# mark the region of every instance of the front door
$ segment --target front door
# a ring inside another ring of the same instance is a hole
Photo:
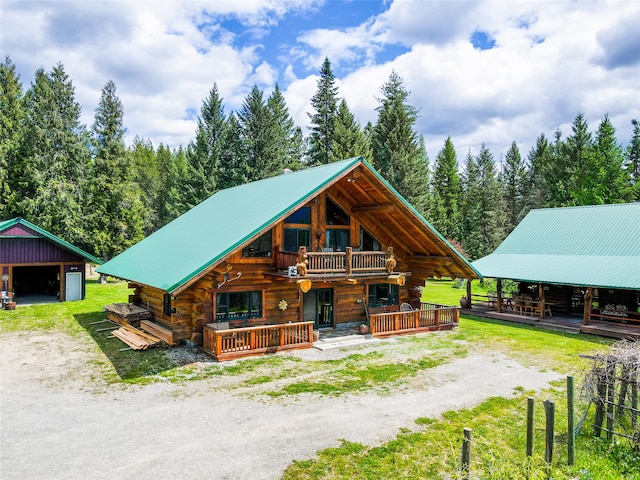
[[[304,294],[303,301],[303,321],[314,321],[314,329],[329,328],[333,327],[333,290],[329,288],[313,289]]]

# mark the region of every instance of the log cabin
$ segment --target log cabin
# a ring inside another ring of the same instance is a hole
[[[221,350],[267,351],[274,342],[281,348],[292,339],[301,338],[310,346],[313,330],[332,329],[349,324],[369,324],[372,318],[398,324],[399,318],[385,318],[403,303],[413,305],[417,313],[407,313],[406,317],[434,326],[434,318],[453,318],[438,307],[420,305],[420,290],[428,277],[479,278],[479,274],[461,254],[444,238],[363,159],[358,157],[322,166],[292,172],[219,191],[203,202],[99,268],[98,272],[128,281],[133,291],[128,301],[149,309],[158,323],[171,330],[175,341],[187,340],[201,346],[219,360],[224,359]],[[229,337],[221,340],[221,330]]]
[[[537,209],[530,212],[493,253],[473,262],[474,267],[485,277],[497,279],[497,291],[494,305],[498,318],[519,321],[519,316],[528,316],[538,322],[565,324],[581,332],[620,338],[640,338],[640,203],[634,203]],[[502,294],[502,280],[516,281],[518,290],[511,298]]]

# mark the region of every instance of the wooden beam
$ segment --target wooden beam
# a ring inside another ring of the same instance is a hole
[[[417,255],[413,255],[407,258],[407,262],[414,262],[422,264],[435,265],[449,265],[453,264],[453,258],[446,256]]]
[[[471,279],[467,279],[466,285],[466,289],[468,302],[468,307],[471,308],[472,306],[472,292],[471,285],[472,281]]]
[[[496,311],[499,313],[503,312],[502,311],[502,296],[503,298],[502,291],[502,279],[498,278],[496,283],[497,283],[497,298]]]
[[[355,206],[351,208],[351,211],[355,213],[360,212],[383,213],[392,213],[395,211],[395,207],[390,204],[384,204],[382,205]]]

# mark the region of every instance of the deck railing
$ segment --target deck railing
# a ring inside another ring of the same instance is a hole
[[[373,336],[385,336],[422,331],[439,330],[450,329],[458,325],[460,312],[459,307],[427,303],[422,303],[419,310],[369,314],[370,331]]]
[[[319,252],[305,251],[307,263],[307,274],[343,274],[347,275],[373,273],[384,273],[386,270],[386,261],[392,255],[392,251],[369,251],[355,252],[348,246],[344,252]],[[296,265],[300,253],[281,251],[276,251],[276,267],[281,270],[287,270],[288,266]]]
[[[219,361],[229,360],[242,357],[260,355],[271,353],[281,350],[308,348],[312,347],[313,337],[313,322],[300,322],[294,323],[220,330],[216,330],[210,325],[205,325],[203,331],[203,349]]]

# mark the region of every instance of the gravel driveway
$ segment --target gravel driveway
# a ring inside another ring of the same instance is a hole
[[[220,378],[189,382],[183,385],[156,383],[144,386],[108,385],[101,380],[101,373],[86,359],[95,357],[94,344],[56,334],[41,336],[7,334],[0,336],[0,479],[109,479],[118,478],[155,479],[195,478],[224,479],[278,479],[291,461],[312,458],[318,450],[337,446],[342,439],[373,445],[395,438],[400,428],[413,428],[417,417],[434,417],[448,410],[474,406],[490,396],[512,396],[517,386],[537,390],[560,378],[559,374],[526,367],[514,360],[496,352],[475,353],[421,373],[406,387],[393,394],[362,393],[332,397],[305,395],[272,399],[231,388],[219,388]],[[307,355],[318,355],[317,351],[308,351]]]

